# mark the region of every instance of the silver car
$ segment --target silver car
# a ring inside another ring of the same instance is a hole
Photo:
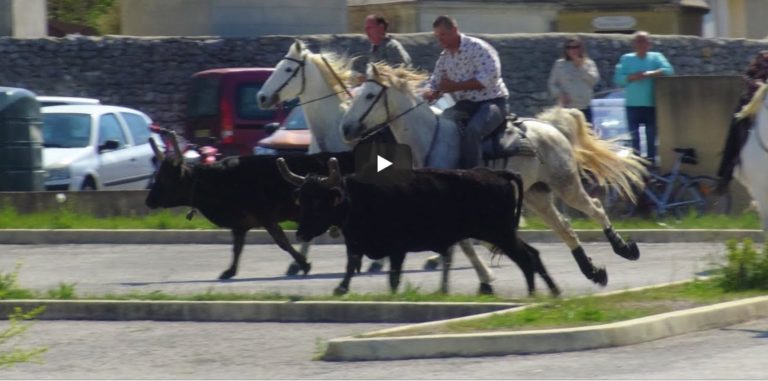
[[[61,105],[41,108],[43,123],[43,166],[46,171],[45,186],[46,190],[119,190],[146,189],[149,185],[155,169],[153,162],[154,154],[147,138],[153,137],[160,145],[162,140],[148,129],[152,120],[145,114],[139,111],[124,107],[100,105]]]

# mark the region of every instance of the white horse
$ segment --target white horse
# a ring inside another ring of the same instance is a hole
[[[632,186],[642,184],[642,177],[646,170],[641,159],[633,155],[621,157],[612,150],[612,143],[597,139],[587,125],[582,113],[575,109],[555,108],[537,116],[538,120],[525,121],[526,135],[536,155],[510,157],[491,162],[491,167],[512,169],[522,174],[525,189],[524,203],[543,218],[569,247],[581,270],[587,278],[600,285],[607,285],[607,274],[604,267],[596,267],[585,253],[576,234],[553,205],[553,193],[571,206],[583,212],[601,224],[615,252],[626,259],[635,260],[639,258],[639,251],[635,242],[623,240],[614,230],[599,200],[590,198],[581,186],[580,173],[589,172],[601,185],[614,187],[633,200]],[[341,126],[345,139],[355,143],[361,136],[389,125],[398,142],[410,145],[416,165],[441,168],[456,168],[459,160],[459,131],[454,121],[436,116],[427,104],[417,94],[417,88],[426,78],[425,74],[402,68],[394,68],[380,64],[369,65],[366,82],[355,96],[342,121]],[[501,139],[503,147],[509,147],[520,133],[515,127],[507,127]]]
[[[763,84],[756,92],[751,101],[735,115],[739,118],[753,118],[753,123],[747,140],[740,153],[740,160],[735,172],[735,176],[747,189],[757,206],[764,232],[768,233],[768,173],[763,166],[768,162],[768,95],[768,85]]]
[[[274,71],[264,84],[257,96],[261,108],[273,107],[282,101],[298,98],[304,110],[308,126],[313,136],[308,153],[327,152],[342,152],[351,150],[354,146],[346,143],[338,126],[345,111],[345,102],[350,94],[347,89],[347,85],[352,75],[351,62],[331,53],[323,52],[316,54],[309,51],[301,41],[296,40],[291,46],[283,59],[276,66]],[[480,280],[480,293],[492,293],[493,272],[478,256],[469,241],[461,241],[460,246],[475,269]],[[372,263],[371,268],[382,269],[382,260]],[[298,265],[293,263],[289,269],[289,273],[298,273]],[[303,243],[301,251],[305,256],[308,252],[308,245]]]

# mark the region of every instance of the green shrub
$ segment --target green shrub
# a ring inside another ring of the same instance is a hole
[[[20,307],[15,307],[13,312],[8,315],[8,327],[0,332],[0,369],[10,367],[18,363],[31,362],[41,363],[41,355],[48,349],[44,347],[22,348],[17,346],[19,340],[34,323],[30,321],[35,319],[38,315],[44,311],[45,307],[41,306],[24,313]]]
[[[756,289],[768,290],[768,246],[764,246],[761,252],[757,250],[753,247],[753,242],[749,239],[745,239],[740,245],[734,240],[729,240],[726,245],[728,253],[727,258],[727,262],[722,268],[721,286],[726,290],[731,291],[739,290]]]

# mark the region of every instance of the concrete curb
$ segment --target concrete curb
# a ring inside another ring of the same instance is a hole
[[[560,329],[468,334],[427,335],[406,337],[366,338],[347,337],[330,340],[323,359],[330,361],[350,361],[385,360],[450,357],[470,357],[500,355],[561,352],[593,349],[636,344],[676,335],[702,330],[724,327],[768,316],[768,296],[763,296],[662,314],[621,322],[595,326]]]
[[[0,316],[5,317],[16,307],[20,307],[25,311],[44,305],[46,310],[39,316],[39,320],[90,320],[129,321],[134,320],[224,322],[304,322],[318,323],[323,322],[346,323],[412,323],[447,319],[502,310],[521,306],[514,303],[453,303],[431,302],[386,302],[260,301],[131,301],[97,300],[1,300],[0,305]]]
[[[229,230],[148,230],[50,229],[2,229],[0,233],[0,244],[231,244],[232,239]],[[761,230],[721,229],[689,229],[683,230],[665,229],[620,230],[623,237],[645,243],[688,242],[721,242],[730,239],[738,239],[749,238],[756,242],[761,242],[765,239]],[[551,230],[520,230],[520,236],[527,241],[533,242],[552,243],[561,241]],[[247,244],[270,244],[275,243],[265,230],[252,230],[246,237]],[[606,240],[602,230],[594,229],[592,230],[577,230],[578,235],[583,242],[605,242]],[[315,244],[344,244],[343,237],[332,238],[325,234],[311,241]],[[286,231],[291,241],[297,243],[294,230]]]

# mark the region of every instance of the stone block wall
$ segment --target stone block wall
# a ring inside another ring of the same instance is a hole
[[[295,38],[291,36],[270,36],[254,38],[182,37],[150,38],[108,36],[102,37],[19,39],[0,37],[0,85],[26,88],[40,95],[85,96],[99,98],[106,104],[117,104],[143,110],[161,125],[181,130],[185,105],[185,95],[190,76],[199,71],[216,67],[273,66],[279,61]],[[551,104],[546,83],[552,63],[559,57],[565,34],[535,34],[481,35],[499,51],[506,83],[511,92],[510,101],[511,110],[521,115],[530,115]],[[712,39],[684,36],[654,36],[654,49],[663,52],[674,66],[678,75],[729,75],[740,74],[751,58],[761,49],[768,49],[768,40]],[[612,88],[614,66],[621,54],[630,51],[630,36],[622,35],[582,34],[591,56],[597,63],[602,77],[596,90]],[[364,35],[315,35],[301,36],[315,52],[321,48],[350,55],[361,54],[368,49]],[[440,50],[430,33],[397,35],[412,56],[415,65],[430,71]]]

